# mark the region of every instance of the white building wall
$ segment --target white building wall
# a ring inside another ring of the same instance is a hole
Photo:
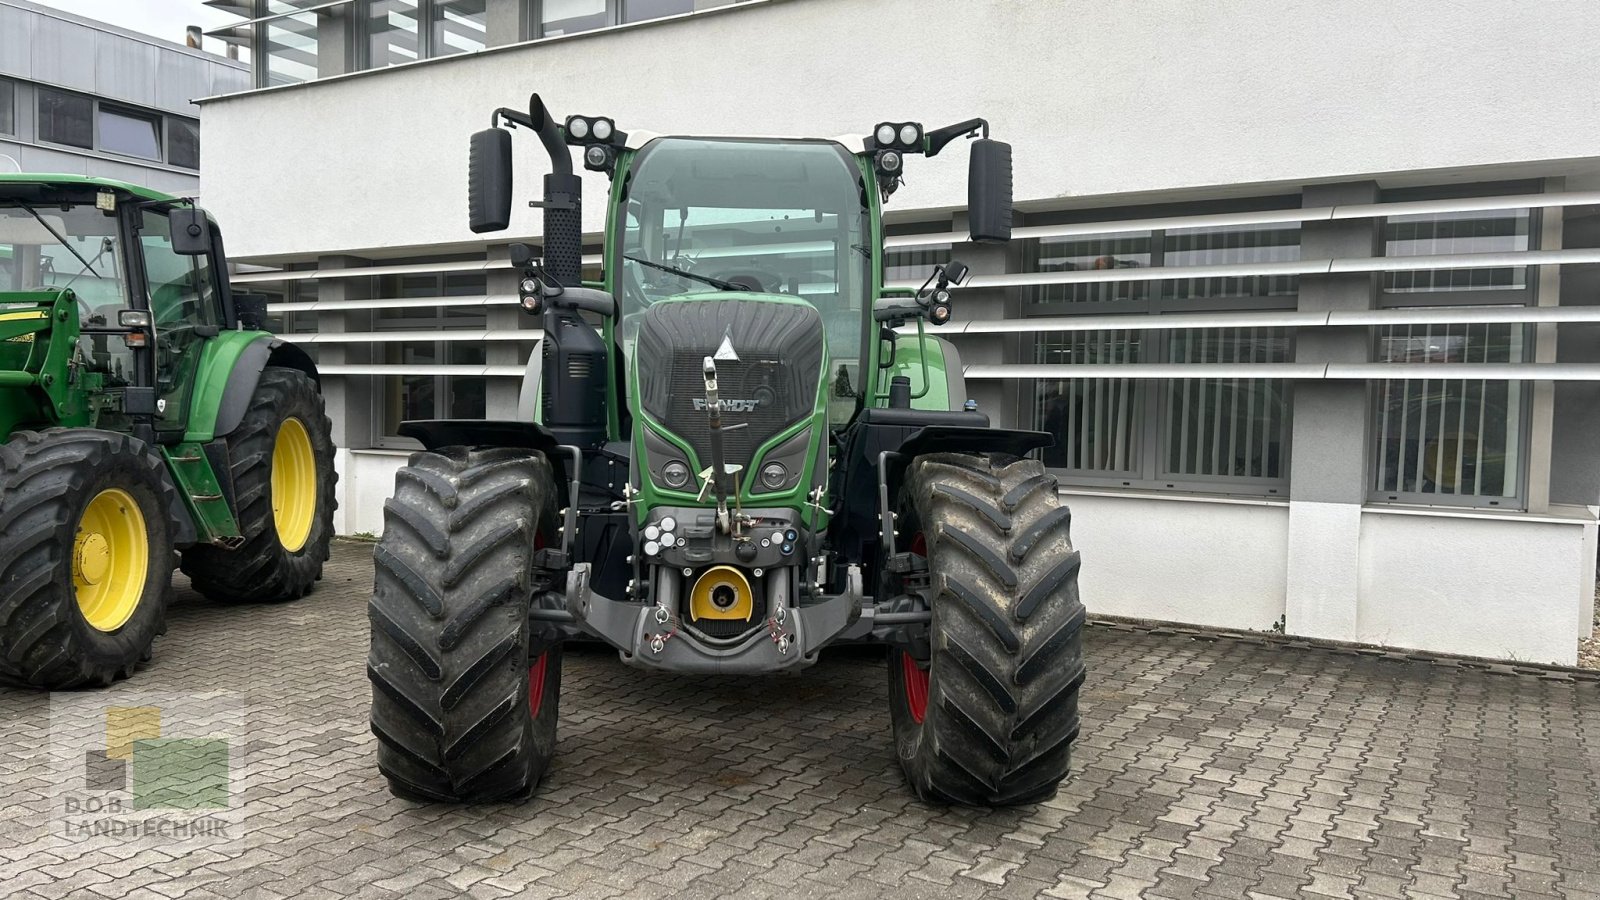
[[[557,113],[611,114],[623,129],[696,133],[861,134],[880,120],[918,119],[930,127],[981,114],[1016,148],[1016,196],[1023,207],[1059,209],[1298,191],[1310,183],[1373,179],[1383,187],[1558,175],[1572,183],[1600,173],[1600,93],[1594,90],[1593,48],[1600,45],[1600,6],[1575,0],[1514,6],[1483,0],[1450,5],[1256,0],[1217,5],[1168,0],[1107,8],[1087,0],[758,0],[717,11],[206,101],[202,121],[208,206],[225,222],[233,255],[259,263],[348,253],[372,257],[485,246],[465,228],[466,144],[496,106],[520,106],[537,90]],[[1083,557],[1082,594],[1092,613],[1266,631],[1281,621],[1291,634],[1541,662],[1571,662],[1592,618],[1596,509],[1549,515],[1378,508],[1360,504],[1075,491],[1067,492]],[[381,532],[382,507],[406,453],[358,448],[341,452],[341,533]],[[935,215],[964,205],[965,153],[956,145],[948,158],[913,162],[891,213]],[[532,135],[518,133],[519,196],[533,199],[547,164]],[[503,242],[538,233],[538,213],[517,203]],[[588,175],[586,227],[602,229],[604,178]]]
[[[1588,597],[1592,616],[1595,523],[1593,519],[1456,513],[1368,508],[1361,516],[1358,625],[1354,639],[1361,642],[1539,663],[1575,664],[1577,651],[1572,632]]]
[[[1170,0],[1107,7],[1093,1],[768,0],[668,20],[493,50],[206,102],[202,123],[208,203],[229,228],[230,250],[245,258],[475,241],[465,218],[467,137],[499,106],[519,107],[537,90],[557,113],[611,114],[622,128],[680,133],[863,134],[877,121],[917,119],[931,127],[982,114],[1016,149],[1016,196],[1022,201],[1106,203],[1109,196],[1339,179],[1384,173],[1515,164],[1531,173],[1595,153],[1600,144],[1600,93],[1594,90],[1593,48],[1600,45],[1600,6],[1579,0],[1513,5],[1487,0],[1451,4],[1246,0],[1222,5]],[[912,163],[894,210],[963,206],[965,156],[955,147],[954,158]],[[521,194],[532,199],[547,163],[531,134],[517,141]],[[517,205],[511,235],[537,233],[539,212]],[[587,205],[588,230],[601,229],[601,203]],[[601,197],[605,180],[591,175],[586,194]]]

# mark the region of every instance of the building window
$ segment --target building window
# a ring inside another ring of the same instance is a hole
[[[13,82],[0,77],[0,134],[16,135],[15,114],[15,91]]]
[[[602,28],[612,24],[607,0],[542,0],[539,4],[539,35],[546,37],[563,35]]]
[[[693,0],[624,0],[622,22],[629,23],[692,12],[694,7]]]
[[[1298,225],[1274,227],[1241,226],[1168,230],[1164,232],[1161,265],[1169,267],[1236,265],[1297,261],[1300,257],[1300,235]],[[1251,275],[1243,276],[1173,280],[1164,283],[1164,297],[1182,301],[1218,299],[1295,297],[1299,279],[1294,275]]]
[[[1509,211],[1468,212],[1390,217],[1385,222],[1385,256],[1395,257],[1524,251],[1530,249],[1531,214],[1528,209]],[[1393,272],[1384,274],[1383,291],[1393,293],[1525,290],[1527,286],[1527,266],[1499,268],[1451,269]]]
[[[99,107],[97,118],[100,150],[107,152],[159,161],[162,159],[160,137],[161,117],[137,113],[102,103]]]
[[[1036,272],[1064,272],[1152,267],[1152,235],[1148,232],[1029,240],[1023,242],[1023,269]],[[1106,304],[1120,301],[1142,303],[1147,300],[1152,282],[1145,281],[1041,285],[1029,287],[1024,302],[1033,307],[1056,307],[1079,304]],[[1060,312],[1085,311],[1062,308]],[[1096,312],[1115,311],[1096,308]]]
[[[919,284],[924,281],[932,274],[934,266],[947,263],[952,259],[953,245],[949,243],[931,243],[896,248],[885,253],[884,284],[915,281]]]
[[[487,23],[486,0],[436,0],[431,4],[429,17],[431,41],[428,55],[436,57],[484,49],[487,43]]]
[[[1521,453],[1528,388],[1516,381],[1429,379],[1384,381],[1375,385],[1377,421],[1375,429],[1377,445],[1374,490],[1384,500],[1495,506],[1508,505],[1520,494]],[[1425,364],[1448,363],[1520,363],[1527,359],[1527,336],[1522,325],[1440,325],[1390,326],[1379,330],[1377,353],[1379,362]]]
[[[200,163],[199,130],[199,120],[176,117],[168,117],[168,161],[171,165],[198,170]]]
[[[1044,463],[1085,483],[1135,487],[1199,487],[1244,492],[1278,493],[1286,484],[1289,429],[1289,385],[1282,378],[1144,379],[1096,377],[1077,379],[1041,379],[1036,382],[1035,427],[1056,435],[1057,445],[1043,452]],[[1067,365],[1121,365],[1143,363],[1279,363],[1291,358],[1291,333],[1284,328],[1221,328],[1201,330],[1107,330],[1059,333],[1042,336],[1036,344],[1037,362]]]
[[[1272,378],[1136,379],[1099,376],[1040,380],[1030,383],[1033,426],[1054,433],[1058,444],[1042,454],[1047,465],[1062,472],[1065,481],[1096,485],[1276,494],[1287,487],[1290,383]],[[1024,240],[1020,248],[1025,270],[1046,273],[1266,264],[1299,259],[1299,228],[1292,226],[1235,226],[1071,235]],[[1056,316],[1247,311],[1295,308],[1298,285],[1296,276],[1268,274],[1159,280],[1085,280],[1023,287],[1023,314]],[[1207,364],[1285,363],[1292,359],[1293,332],[1287,328],[1229,327],[1206,329],[1110,329],[1023,334],[1035,362],[1054,365]]]
[[[367,68],[377,68],[482,49],[486,44],[486,0],[366,0],[364,15],[367,55],[365,64]]]
[[[58,91],[40,86],[35,88],[38,99],[38,137],[42,141],[87,149],[94,149],[94,101],[90,97]]]
[[[280,85],[313,80],[318,77],[318,37],[317,12],[294,12],[306,7],[319,5],[319,0],[266,0],[264,14],[269,16],[293,13],[258,25],[261,30],[255,44],[259,49],[264,62],[262,70],[266,86]]]
[[[368,50],[367,67],[375,68],[415,61],[423,57],[419,36],[419,13],[417,0],[370,0],[365,5],[365,20]]]
[[[399,425],[405,420],[441,418],[483,418],[486,412],[487,378],[474,375],[439,375],[425,372],[403,373],[383,377],[384,413],[376,443],[389,446],[412,445],[407,439],[397,438]],[[373,325],[377,331],[433,332],[452,329],[485,330],[488,315],[482,306],[398,306],[380,310]],[[378,350],[384,363],[395,366],[486,365],[487,355],[484,341],[410,340],[382,342]],[[410,275],[378,279],[380,296],[402,299],[485,296],[487,289],[486,277],[480,274],[450,274],[446,275]]]

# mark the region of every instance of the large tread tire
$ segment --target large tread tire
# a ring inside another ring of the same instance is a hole
[[[202,544],[183,551],[181,566],[197,590],[213,601],[232,603],[264,603],[293,601],[308,594],[319,580],[331,548],[336,478],[331,428],[320,392],[312,378],[299,370],[270,366],[264,369],[243,419],[226,440],[234,487],[236,515],[244,542],[234,550]],[[272,488],[273,454],[280,427],[291,417],[303,423],[311,444],[316,474],[316,507],[310,533],[300,548],[289,550],[280,538],[274,515]]]
[[[440,452],[417,452],[397,474],[395,496],[385,503],[385,532],[374,550],[375,586],[369,609],[371,636],[368,675],[373,687],[371,727],[378,740],[377,761],[394,794],[406,799],[480,804],[529,796],[541,779],[555,751],[562,658],[560,645],[530,649],[529,612],[534,584],[533,556],[536,539],[552,539],[558,526],[554,500],[556,488],[553,470],[544,456],[524,450],[447,448]]]
[[[1085,675],[1080,634],[1085,616],[1076,585],[1080,558],[1069,542],[1070,512],[1058,502],[1055,479],[1035,460],[996,461],[968,454],[937,454],[915,460],[904,484],[900,529],[911,539],[921,533],[929,570],[932,597],[931,660],[917,660],[900,648],[891,653],[889,672],[891,715],[898,758],[913,788],[925,800],[983,806],[1007,806],[1048,800],[1069,770],[1071,745],[1079,731],[1078,693]]]
[[[174,558],[173,537],[184,508],[160,458],[148,445],[128,435],[91,429],[75,428],[16,433],[0,449],[0,683],[51,690],[106,686],[133,673],[138,664],[151,658],[154,639],[164,631]],[[102,631],[90,625],[78,603],[73,561],[80,521],[93,498],[110,489],[120,489],[133,498],[145,523],[148,555],[145,584],[131,615],[116,630]]]

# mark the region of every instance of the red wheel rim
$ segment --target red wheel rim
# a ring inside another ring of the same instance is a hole
[[[919,667],[909,653],[901,653],[906,699],[909,711],[915,722],[920,724],[924,721],[929,691],[929,672]],[[912,538],[908,552],[918,556],[926,557],[927,551],[925,534],[919,531]]]
[[[541,654],[529,668],[529,686],[528,699],[531,716],[538,717],[541,708],[544,690],[548,652]]]
[[[902,662],[903,676],[907,706],[914,721],[919,724],[924,721],[929,691],[929,673],[918,666],[910,654],[901,652],[900,657]]]

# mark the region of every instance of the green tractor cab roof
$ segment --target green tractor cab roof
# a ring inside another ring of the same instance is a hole
[[[38,195],[51,190],[79,188],[111,191],[144,200],[172,202],[182,202],[182,198],[145,187],[112,179],[61,173],[0,173],[0,199],[33,199]]]

